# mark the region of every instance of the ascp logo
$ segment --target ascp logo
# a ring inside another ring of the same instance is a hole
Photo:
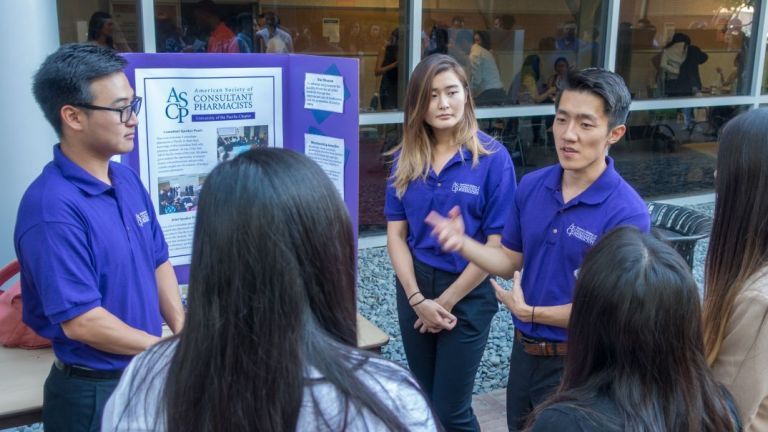
[[[189,115],[187,92],[177,92],[175,88],[172,87],[166,102],[165,114],[168,119],[177,120],[179,124],[184,122],[184,118]]]

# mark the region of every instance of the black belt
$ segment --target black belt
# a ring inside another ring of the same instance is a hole
[[[54,366],[67,375],[85,378],[101,380],[115,380],[121,378],[123,371],[121,370],[107,371],[101,370],[97,370],[75,365],[69,365],[65,364],[56,358],[54,361]]]

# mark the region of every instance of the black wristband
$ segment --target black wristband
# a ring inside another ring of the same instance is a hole
[[[425,296],[423,299],[419,301],[414,304],[411,305],[412,309],[413,308],[419,305],[428,299]]]
[[[410,295],[407,299],[408,302],[410,302],[410,301],[415,295],[420,294],[421,294],[421,292],[417,290],[417,291]]]

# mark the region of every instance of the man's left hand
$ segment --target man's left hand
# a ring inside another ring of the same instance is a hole
[[[519,271],[514,272],[513,286],[511,290],[507,290],[503,288],[492,277],[490,280],[495,292],[497,300],[503,303],[512,313],[518,319],[523,322],[532,322],[532,307],[527,304],[525,300],[521,285],[521,275]]]

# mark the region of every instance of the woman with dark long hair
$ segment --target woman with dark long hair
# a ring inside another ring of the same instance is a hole
[[[684,260],[673,248],[633,228],[623,227],[606,234],[586,256],[578,275],[569,325],[568,351],[562,383],[557,393],[536,409],[529,424],[529,431],[637,431],[720,432],[740,430],[735,409],[726,390],[714,380],[705,360],[701,328],[701,309],[698,288]]]
[[[409,374],[402,368],[356,348],[355,252],[352,226],[344,203],[321,168],[302,154],[280,149],[255,149],[217,166],[207,178],[200,195],[193,245],[186,326],[180,335],[164,341],[133,359],[106,408],[102,430],[204,431],[435,430],[436,426],[426,400]]]
[[[102,11],[96,11],[91,16],[88,23],[88,28],[87,41],[94,43],[98,45],[110,48],[115,49],[113,36],[114,28],[114,23],[110,14]]]
[[[479,425],[471,407],[474,379],[486,344],[491,322],[498,307],[487,273],[457,254],[443,252],[425,220],[432,211],[442,214],[461,212],[468,235],[480,242],[500,247],[501,232],[508,215],[515,188],[515,176],[510,157],[502,145],[478,129],[473,103],[464,69],[449,55],[433,54],[425,58],[417,65],[409,82],[405,102],[405,120],[402,141],[393,151],[395,161],[386,191],[385,212],[387,219],[387,247],[396,276],[398,318],[406,357],[410,368],[426,393],[443,425],[450,431],[478,431]]]
[[[768,431],[768,302],[768,109],[757,109],[740,115],[730,121],[722,130],[719,147],[715,182],[716,198],[713,226],[707,259],[704,302],[704,330],[707,359],[714,371],[715,375],[732,393],[747,431]]]

